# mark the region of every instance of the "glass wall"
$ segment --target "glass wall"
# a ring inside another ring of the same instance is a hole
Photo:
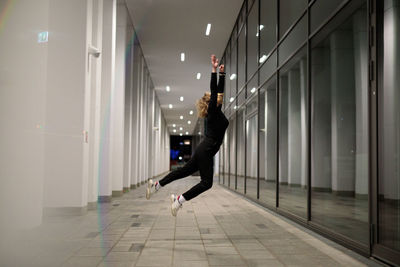
[[[264,205],[320,231],[350,247],[371,254],[370,234],[375,226],[369,223],[372,217],[376,219],[378,234],[374,244],[378,242],[392,251],[400,251],[399,197],[400,171],[399,150],[400,122],[397,79],[399,66],[398,56],[400,9],[399,1],[355,0],[310,1],[304,0],[255,0],[243,5],[238,23],[246,26],[235,25],[231,38],[231,44],[225,52],[230,52],[230,105],[224,111],[236,128],[235,134],[228,130],[230,146],[235,146],[235,152],[230,151],[231,176],[237,179],[231,188]],[[378,106],[375,116],[371,100],[377,99],[370,87],[375,78],[371,76],[374,64],[379,65]],[[369,25],[374,23],[375,13],[372,17],[368,12],[380,12],[382,19],[382,30],[370,37]],[[371,62],[374,52],[372,48],[377,39],[382,42],[380,62]],[[370,163],[375,156],[379,161],[376,180]],[[369,9],[372,4],[381,3],[382,9]],[[378,141],[376,149],[371,148],[374,140]],[[377,138],[372,135],[374,128],[377,133]],[[376,215],[370,212],[376,206]],[[377,127],[369,122],[378,121]],[[376,191],[377,197],[368,193]]]
[[[335,231],[365,244],[368,243],[368,119],[368,82],[366,78],[368,74],[367,64],[368,66],[367,15],[366,5],[364,4],[357,9],[345,20],[331,28],[327,26],[330,31],[323,31],[312,40],[311,62],[311,84],[313,95],[312,105],[314,110],[312,130],[313,140],[313,164],[311,185],[312,189],[312,220]]]
[[[307,102],[308,96],[307,91],[307,66],[306,47],[304,47],[280,70],[279,77],[280,106],[279,129],[279,207],[286,209],[299,216],[306,218],[307,214],[307,153],[308,149],[307,138],[307,129],[308,107]]]
[[[382,52],[383,62],[381,74],[381,90],[378,104],[379,124],[378,128],[381,132],[379,140],[379,157],[378,212],[378,243],[398,253],[400,252],[400,85],[400,78],[399,74],[400,62],[399,44],[400,8],[398,1],[385,1],[383,7],[384,12],[383,21],[383,27]]]
[[[257,94],[254,94],[250,101],[247,105],[246,110],[246,119],[245,124],[246,130],[245,134],[246,134],[246,188],[246,194],[254,198],[257,198],[257,191],[258,179],[257,175],[258,165],[257,167],[258,162],[257,158],[258,148],[258,113],[257,115],[258,107],[258,101]]]
[[[259,186],[259,198],[261,202],[268,205],[275,206],[276,200],[277,154],[277,93],[276,78],[274,77],[260,88],[260,109],[259,113],[260,119],[260,124],[259,131],[260,137],[259,146],[258,146],[260,155]]]

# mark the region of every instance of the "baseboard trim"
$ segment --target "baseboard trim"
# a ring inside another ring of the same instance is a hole
[[[123,190],[115,190],[117,191],[112,191],[112,197],[119,197],[123,195]]]
[[[45,207],[43,210],[43,217],[63,216],[79,215],[83,215],[87,213],[88,207],[86,206],[82,207]]]
[[[112,199],[112,196],[98,196],[98,203],[110,203]]]
[[[130,191],[130,187],[124,187],[123,189],[123,193],[128,193]]]
[[[96,202],[89,202],[87,208],[88,206],[88,210],[96,210],[98,205],[98,203]]]

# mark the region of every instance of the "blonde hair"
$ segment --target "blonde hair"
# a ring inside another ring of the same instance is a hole
[[[208,113],[207,114],[208,107],[210,100],[211,96],[210,92],[206,92],[203,97],[197,100],[196,105],[198,113],[198,117],[203,118],[207,117]],[[218,93],[217,102],[217,106],[222,105],[223,99],[223,93]]]

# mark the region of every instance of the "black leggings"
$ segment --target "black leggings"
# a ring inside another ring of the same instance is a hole
[[[190,200],[198,195],[211,188],[213,184],[213,159],[214,155],[218,152],[220,145],[218,142],[210,138],[206,137],[198,146],[195,151],[192,157],[183,167],[172,172],[159,181],[160,185],[163,186],[172,182],[173,181],[186,177],[192,174],[198,170],[200,171],[201,181],[199,183],[183,194],[183,196],[186,200]]]

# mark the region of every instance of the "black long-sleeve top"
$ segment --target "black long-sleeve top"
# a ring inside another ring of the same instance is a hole
[[[218,93],[224,93],[225,78],[225,74],[220,74],[219,81],[217,87],[217,73],[211,73],[211,79],[210,86],[211,94],[206,120],[206,136],[211,138],[217,141],[219,145],[222,144],[225,132],[229,124],[229,122],[225,116],[221,109],[222,105],[217,106]]]

